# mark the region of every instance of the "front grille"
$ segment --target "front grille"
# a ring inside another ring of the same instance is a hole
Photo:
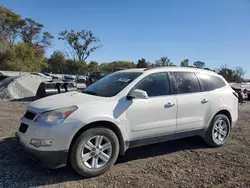
[[[28,128],[28,125],[23,123],[22,122],[19,128],[19,132],[23,133],[27,133],[26,132]]]
[[[28,111],[27,111],[24,116],[26,118],[30,120],[33,120],[35,118],[36,114],[32,112]]]

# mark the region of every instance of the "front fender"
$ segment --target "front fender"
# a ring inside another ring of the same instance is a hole
[[[117,136],[119,137],[121,149],[120,151],[121,155],[122,153],[123,155],[127,148],[126,144],[128,140],[128,135],[126,131],[126,126],[120,124],[120,122],[113,119],[109,117],[103,117],[100,119],[96,117],[97,118],[90,119],[87,121],[83,123],[83,122],[78,123],[77,126],[76,125],[73,131],[72,129],[72,133],[69,140],[68,145],[68,147],[69,149],[74,138],[78,133],[79,132],[84,131],[86,127],[86,130],[92,127],[92,123],[94,128],[97,123],[102,123],[106,122],[105,123],[106,128],[108,123],[112,123],[112,127],[111,130],[115,125],[116,131],[117,129],[119,130],[119,134]]]

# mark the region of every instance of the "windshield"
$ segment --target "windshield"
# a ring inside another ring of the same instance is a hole
[[[83,93],[100,96],[107,97],[111,97],[116,95],[129,84],[140,75],[143,73],[137,72],[116,72],[105,77],[92,84],[83,90]]]

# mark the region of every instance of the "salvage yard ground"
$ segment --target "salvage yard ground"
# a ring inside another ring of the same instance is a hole
[[[19,119],[23,114],[28,103],[0,101],[0,187],[34,187],[38,186],[59,187],[103,187],[107,188],[112,187],[125,187],[129,188],[136,187],[163,187],[167,188],[174,187],[214,187],[218,188],[233,187],[250,187],[250,101],[240,106],[239,113],[239,120],[232,132],[231,138],[226,146],[219,148],[210,148],[206,146],[200,138],[190,138],[167,142],[129,150],[123,158],[120,158],[116,165],[111,168],[108,172],[101,176],[89,179],[85,179],[77,175],[69,167],[53,170],[41,167],[31,160],[18,144],[13,133],[18,130],[19,124]]]

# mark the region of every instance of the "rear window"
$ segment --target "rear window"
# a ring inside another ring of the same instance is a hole
[[[202,91],[210,91],[220,88],[224,87],[226,85],[224,81],[219,77],[205,74],[197,73],[199,74],[196,74],[199,80],[201,85]]]

